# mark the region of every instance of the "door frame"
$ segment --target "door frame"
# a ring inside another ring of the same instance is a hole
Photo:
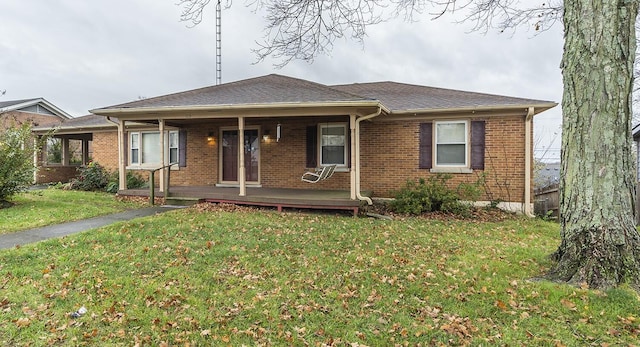
[[[239,186],[239,180],[233,181],[223,181],[223,133],[226,131],[239,131],[239,126],[225,126],[219,128],[219,135],[220,143],[218,151],[218,172],[219,182],[218,186],[226,186],[235,187]],[[257,147],[258,176],[258,181],[245,181],[248,186],[261,186],[261,151],[262,151],[260,138],[261,128],[258,124],[254,126],[245,126],[244,131],[250,131],[254,130],[257,131],[258,146]],[[237,163],[239,163],[239,156],[240,150],[244,150],[244,144],[239,144],[238,155],[238,159]]]

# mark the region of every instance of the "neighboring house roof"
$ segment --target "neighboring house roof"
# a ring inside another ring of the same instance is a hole
[[[42,98],[35,98],[31,99],[13,100],[0,102],[0,113],[15,111],[48,115],[56,116],[62,119],[71,119],[73,117],[53,104]]]
[[[560,179],[560,175],[561,163],[557,162],[558,163],[546,163],[536,172],[534,180],[534,184],[536,188],[544,188],[554,184],[558,184]]]
[[[632,131],[633,138],[635,141],[639,141],[640,139],[640,123],[633,126]]]
[[[409,113],[472,110],[516,109],[535,107],[535,114],[558,105],[556,102],[492,95],[390,82],[366,83],[330,86],[295,78],[274,74],[265,76],[162,96],[91,110],[97,114],[105,115],[114,114],[124,114],[143,111],[156,112],[183,110],[202,110],[206,111],[230,108],[288,107],[317,106],[379,106],[387,113]]]

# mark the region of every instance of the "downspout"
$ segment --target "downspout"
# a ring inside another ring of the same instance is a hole
[[[534,112],[534,107],[529,107],[525,120],[525,180],[524,185],[525,189],[524,204],[524,214],[533,218],[533,214],[531,210],[531,192],[532,148],[532,123]]]
[[[357,118],[355,122],[355,141],[356,139],[355,148],[355,178],[356,182],[355,186],[356,190],[356,197],[362,201],[366,201],[369,205],[373,205],[371,198],[361,195],[360,186],[360,124],[362,121],[371,119],[380,115],[382,111],[382,107],[378,105],[378,110],[374,113]]]

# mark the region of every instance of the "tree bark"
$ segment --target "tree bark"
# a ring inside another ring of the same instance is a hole
[[[561,244],[554,255],[558,262],[548,275],[550,279],[576,284],[587,283],[591,288],[604,289],[628,283],[637,288],[640,281],[640,237],[634,224],[635,174],[631,143],[631,97],[635,51],[635,24],[638,8],[638,0],[597,1],[589,0],[564,1],[565,44],[562,65],[564,88],[563,102],[562,169],[560,184]]]

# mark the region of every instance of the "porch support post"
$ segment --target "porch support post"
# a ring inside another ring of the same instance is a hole
[[[119,190],[127,190],[126,180],[125,145],[127,139],[125,135],[125,120],[120,120],[118,124],[118,150],[119,184]]]
[[[357,173],[356,170],[358,150],[357,145],[360,141],[356,141],[357,134],[356,129],[356,115],[352,114],[350,116],[350,158],[351,156],[350,164],[350,199],[355,201],[357,197],[356,190],[357,189],[356,178]]]
[[[238,119],[238,126],[239,156],[238,170],[239,188],[239,196],[246,196],[246,183],[245,160],[245,147],[244,149],[245,139],[244,135],[245,119],[241,115]]]
[[[88,165],[89,159],[89,140],[85,139],[83,139],[82,142],[82,165]]]
[[[66,136],[61,138],[62,144],[62,165],[67,166],[69,166],[70,162],[69,153],[69,140]]]
[[[166,178],[164,166],[165,166],[165,138],[164,134],[165,128],[165,124],[164,119],[159,119],[159,135],[160,155],[161,159],[160,163],[162,168],[159,173],[159,191],[164,193],[165,189],[165,180]]]

